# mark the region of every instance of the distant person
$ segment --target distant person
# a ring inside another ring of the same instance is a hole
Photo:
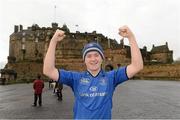
[[[106,64],[105,69],[106,72],[111,71],[113,70],[113,66],[109,65],[107,65]]]
[[[33,106],[37,106],[37,100],[40,100],[38,102],[40,107],[41,105],[42,107],[42,93],[44,86],[44,82],[41,78],[41,75],[39,74],[38,73],[37,78],[33,83],[34,95],[34,102]]]
[[[61,84],[57,82],[56,81],[55,89],[56,90],[54,90],[58,98],[58,100],[62,101],[62,96],[63,98],[62,94],[63,84]]]
[[[52,86],[53,80],[50,79],[48,82],[49,84],[49,89],[54,87],[53,86],[53,84]]]
[[[1,77],[2,85],[5,85],[6,80],[7,79],[3,77],[2,79]]]
[[[53,93],[56,94],[58,82],[56,80],[53,84]]]
[[[101,68],[103,60],[105,59],[102,47],[98,43],[92,42],[85,45],[82,51],[82,57],[86,66],[87,70],[83,72],[69,71],[64,70],[55,68],[55,50],[58,42],[62,42],[65,36],[64,31],[60,30],[56,30],[56,31],[50,42],[48,50],[44,60],[43,73],[53,80],[57,81],[62,84],[64,84],[72,88],[72,90],[74,93],[75,102],[73,112],[74,110],[74,119],[111,119],[112,105],[112,101],[113,93],[116,87],[120,84],[126,81],[137,73],[143,69],[143,62],[141,54],[134,35],[131,31],[127,26],[124,26],[119,29],[119,33],[121,37],[128,38],[131,49],[131,62],[129,65],[120,67],[120,68],[112,70],[113,71],[106,72]]]
[[[121,67],[121,64],[117,64],[117,68]]]

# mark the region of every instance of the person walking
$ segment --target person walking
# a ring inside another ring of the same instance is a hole
[[[62,94],[63,84],[61,84],[58,82],[56,82],[56,93],[59,101],[63,101],[62,100],[63,95]]]

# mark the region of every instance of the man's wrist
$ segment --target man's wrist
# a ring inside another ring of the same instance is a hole
[[[59,42],[55,39],[57,38],[52,38],[51,41],[53,44],[57,44]]]

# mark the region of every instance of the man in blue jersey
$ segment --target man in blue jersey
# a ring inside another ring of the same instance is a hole
[[[74,93],[75,99],[74,109],[73,110],[75,119],[111,119],[112,101],[112,97],[116,86],[127,80],[132,77],[141,70],[143,69],[143,62],[141,54],[135,39],[135,37],[131,30],[126,26],[124,26],[119,29],[119,33],[123,38],[128,38],[131,49],[131,62],[128,66],[120,67],[118,69],[107,72],[103,71],[101,67],[103,61],[105,57],[104,56],[102,47],[96,43],[89,43],[84,46],[82,53],[83,59],[85,63],[87,70],[83,72],[68,71],[61,69],[55,68],[55,51],[57,43],[62,41],[66,35],[63,31],[59,30],[56,31],[50,42],[48,50],[44,60],[43,73],[53,80],[60,82],[59,83],[67,85],[71,87]]]

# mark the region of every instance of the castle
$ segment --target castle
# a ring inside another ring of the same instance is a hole
[[[65,31],[66,37],[61,43],[58,43],[56,53],[56,67],[65,69],[70,70],[76,70],[81,71],[85,69],[85,66],[83,62],[81,52],[84,45],[92,41],[97,42],[103,47],[106,59],[103,64],[103,68],[106,68],[107,65],[113,68],[117,68],[117,67],[129,64],[131,56],[130,50],[130,46],[125,45],[123,39],[120,40],[120,45],[115,39],[111,39],[95,31],[91,33],[86,32],[82,33],[78,31],[75,33],[70,32],[69,28],[65,24],[59,28],[57,23],[52,23],[52,27],[40,27],[36,24],[31,26],[24,30],[22,25],[17,26],[16,24],[14,27],[14,32],[10,35],[9,50],[8,62],[5,67],[6,68],[0,70],[1,76],[1,80],[6,81],[6,83],[21,82],[30,82],[36,78],[36,73],[42,73],[43,59],[45,55],[50,41],[56,29],[60,29]],[[161,46],[153,46],[151,51],[147,51],[147,47],[145,45],[141,50],[140,48],[143,58],[145,65],[160,64],[169,64],[173,62],[173,51],[168,49],[168,44],[166,41],[166,44]],[[49,78],[44,77],[45,80]]]

